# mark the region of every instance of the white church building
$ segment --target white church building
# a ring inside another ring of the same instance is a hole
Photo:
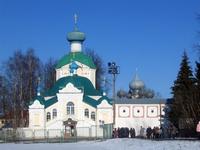
[[[167,100],[162,99],[148,98],[150,99],[142,98],[138,98],[136,93],[135,97],[129,98],[125,97],[121,98],[117,97],[114,101],[115,108],[113,107],[113,103],[111,99],[107,97],[105,93],[102,93],[96,89],[95,85],[96,81],[96,67],[91,58],[83,53],[82,49],[82,45],[85,39],[85,34],[79,31],[75,24],[75,28],[73,32],[68,33],[67,38],[70,44],[70,52],[59,60],[56,69],[56,82],[53,87],[44,93],[38,92],[37,97],[29,104],[29,129],[38,130],[40,129],[45,130],[60,130],[69,131],[69,134],[73,134],[72,131],[76,130],[76,134],[82,136],[86,135],[77,129],[84,128],[90,128],[107,124],[114,124],[114,128],[122,127],[135,128],[136,132],[136,135],[139,135],[141,126],[144,128],[157,126],[160,127],[161,123],[161,116],[164,115],[164,108]],[[130,87],[134,89],[140,88],[144,85],[142,81],[137,78],[130,83]]]
[[[88,128],[105,124],[113,124],[113,112],[112,101],[105,94],[97,90],[95,86],[96,80],[96,67],[94,63],[91,58],[83,53],[82,49],[82,45],[85,39],[85,34],[79,31],[76,25],[73,32],[68,33],[67,38],[70,44],[70,52],[66,55],[61,58],[58,63],[56,67],[56,82],[54,86],[43,94],[38,91],[37,97],[33,100],[29,106],[29,128],[37,130],[38,129],[47,129],[70,130],[70,133],[75,130],[76,130],[76,134],[84,136],[84,133],[82,133],[75,129],[82,128]]]

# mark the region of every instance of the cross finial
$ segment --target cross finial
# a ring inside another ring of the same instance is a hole
[[[37,92],[37,96],[40,96],[41,86],[41,82],[40,84],[41,80],[39,76],[38,78],[38,83]]]
[[[74,22],[76,26],[77,24],[78,17],[77,14],[74,14]]]

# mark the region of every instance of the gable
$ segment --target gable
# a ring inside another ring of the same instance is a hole
[[[93,69],[96,69],[96,67],[91,57],[90,57],[86,55],[82,52],[70,52],[69,54],[62,57],[57,64],[56,69],[58,69],[66,65],[71,63],[72,59],[74,61],[76,61],[86,65],[87,66]]]
[[[105,100],[102,100],[100,104],[96,107],[98,108],[112,108],[112,105],[108,103],[108,101],[104,99]]]
[[[33,104],[28,107],[31,109],[43,109],[44,107],[44,105],[40,103],[41,102],[37,99],[32,103]]]
[[[55,96],[59,91],[60,90],[61,90],[66,87],[67,84],[70,83],[74,85],[74,87],[78,88],[78,89],[83,91],[85,95],[101,95],[99,91],[95,89],[95,88],[89,79],[81,76],[73,75],[74,76],[69,76],[61,78],[58,80],[56,82],[53,87],[43,94],[46,96]]]
[[[65,86],[67,87],[62,88],[64,89],[59,90],[59,93],[81,93],[82,91],[74,86],[72,83],[69,83]]]

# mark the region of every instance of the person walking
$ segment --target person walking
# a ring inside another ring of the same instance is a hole
[[[196,127],[196,130],[197,134],[199,140],[200,138],[200,121],[199,121]]]

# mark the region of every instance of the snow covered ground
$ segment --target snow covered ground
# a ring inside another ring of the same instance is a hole
[[[176,140],[160,141],[156,141],[137,139],[110,139],[112,140],[100,141],[84,141],[76,143],[57,143],[51,144],[47,143],[43,144],[15,144],[14,143],[8,144],[0,144],[0,150],[200,150],[200,141],[192,141]]]

